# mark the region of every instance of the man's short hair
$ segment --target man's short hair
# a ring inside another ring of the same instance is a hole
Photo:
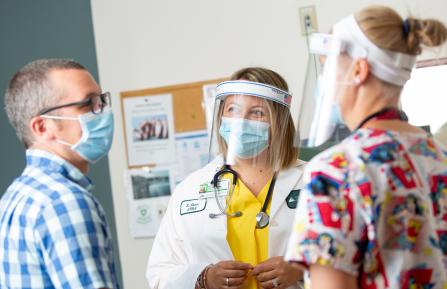
[[[13,127],[20,141],[28,148],[34,142],[29,126],[29,121],[44,109],[52,106],[57,105],[62,96],[60,91],[56,91],[48,78],[49,72],[53,70],[78,69],[87,70],[79,63],[70,59],[38,59],[27,64],[14,75],[11,80],[5,94],[5,108],[9,121]]]

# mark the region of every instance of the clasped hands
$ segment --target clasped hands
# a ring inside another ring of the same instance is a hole
[[[245,280],[252,275],[257,281],[262,289],[269,289],[273,288],[282,289],[297,283],[299,279],[301,281],[303,274],[301,265],[285,262],[282,256],[277,256],[269,259],[255,266],[245,263],[237,261],[221,261],[210,267],[207,273],[206,285],[208,289],[239,289],[243,287]]]

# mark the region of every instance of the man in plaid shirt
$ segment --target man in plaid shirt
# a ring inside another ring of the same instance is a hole
[[[26,147],[26,167],[21,175],[10,186],[0,201],[0,288],[118,288],[115,274],[111,236],[102,207],[91,193],[92,183],[86,175],[89,165],[107,154],[111,144],[113,133],[113,115],[110,109],[110,93],[102,93],[100,88],[89,72],[80,64],[72,60],[60,59],[40,59],[27,64],[14,75],[5,94],[5,106],[8,117],[20,140]]]

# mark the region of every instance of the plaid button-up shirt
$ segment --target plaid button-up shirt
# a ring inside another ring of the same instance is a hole
[[[118,288],[114,269],[113,250],[110,233],[102,207],[89,191],[92,186],[91,181],[75,167],[56,155],[40,150],[27,150],[27,165],[21,176],[14,181],[0,200],[0,288]]]

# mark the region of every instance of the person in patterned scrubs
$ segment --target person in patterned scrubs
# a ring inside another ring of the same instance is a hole
[[[308,146],[318,146],[330,140],[336,127],[338,111],[343,123],[353,132],[338,144],[317,155],[309,164],[305,172],[305,189],[301,192],[293,228],[285,259],[306,266],[306,285],[310,288],[369,288],[447,289],[447,224],[446,220],[447,188],[447,151],[423,130],[409,124],[405,114],[399,110],[399,97],[403,86],[409,77],[417,56],[424,46],[439,46],[447,40],[447,28],[440,21],[409,18],[404,20],[391,8],[380,6],[371,6],[341,20],[333,28],[331,34],[312,36],[310,47],[317,63],[322,65],[321,74],[318,78],[318,93],[313,95],[314,112],[305,104],[313,102],[304,100],[299,122],[304,122],[303,115],[312,116],[312,120],[308,122],[308,131],[299,128]]]

